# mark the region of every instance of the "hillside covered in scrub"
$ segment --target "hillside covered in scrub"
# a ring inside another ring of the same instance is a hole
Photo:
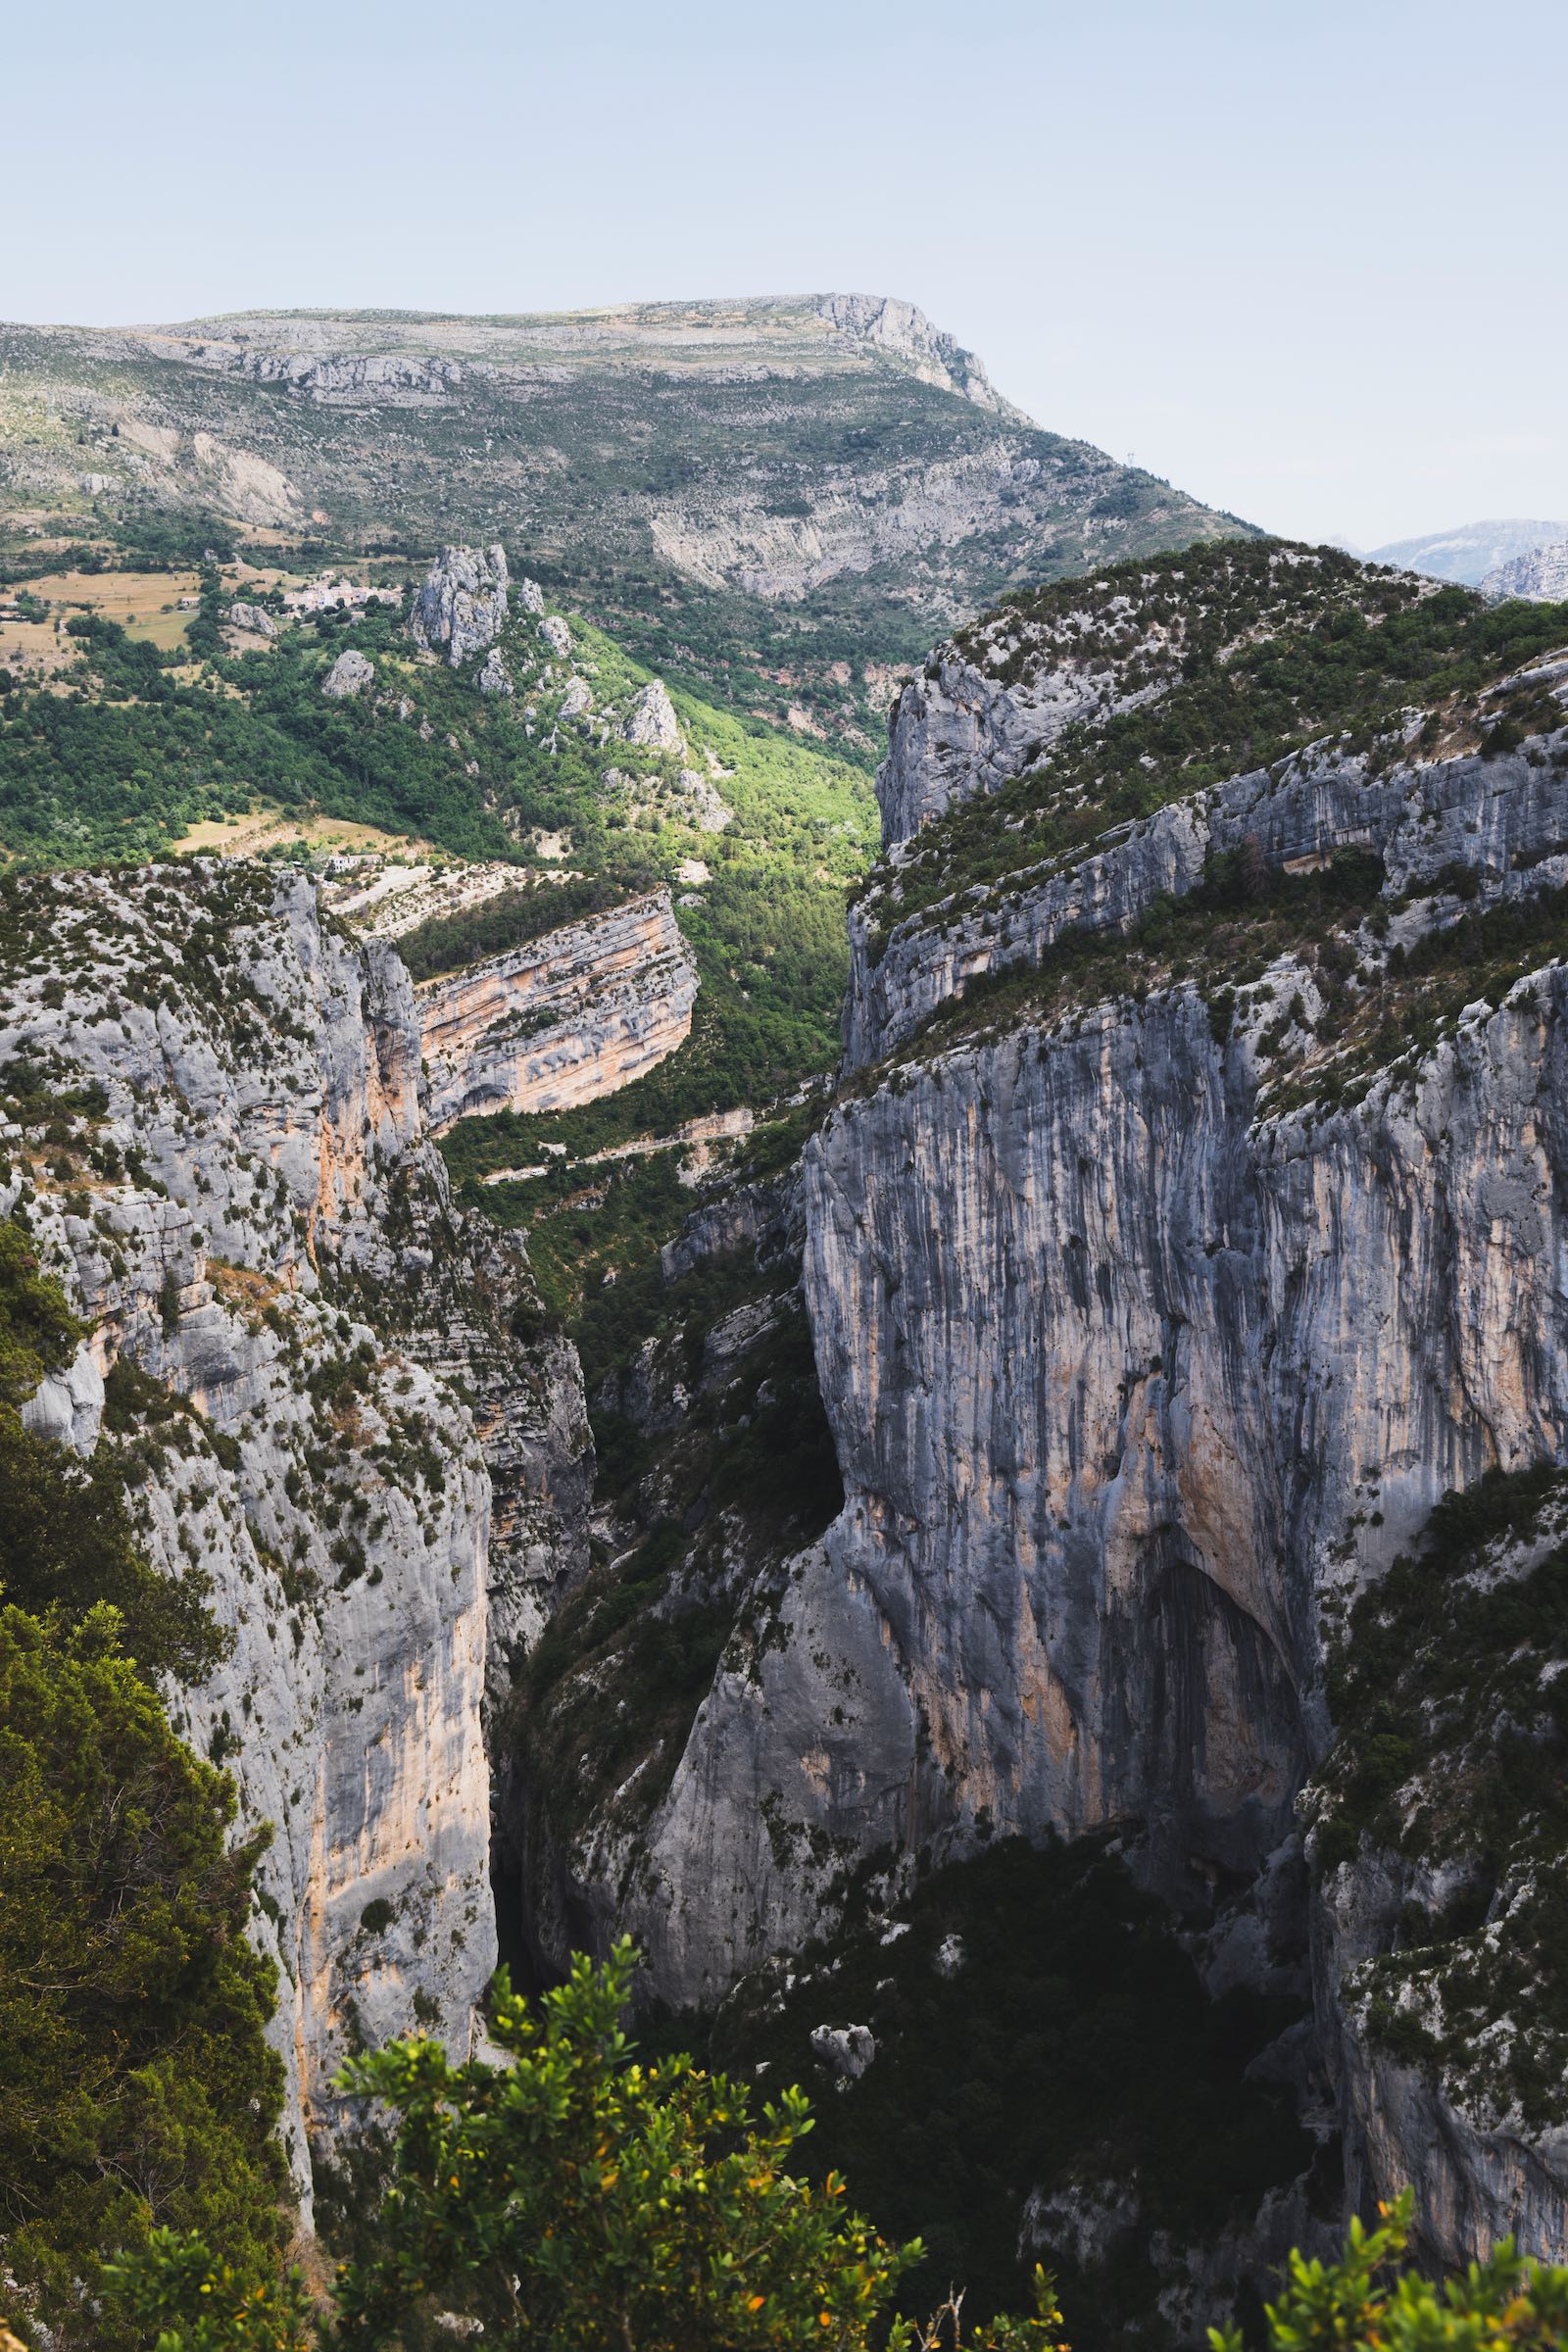
[[[981,364],[906,303],[853,294],[792,300],[651,305],[564,316],[468,318],[394,313],[259,313],[145,329],[0,327],[0,491],[17,532],[201,552],[229,538],[324,554],[423,556],[443,539],[506,539],[558,597],[615,635],[635,657],[707,700],[827,736],[869,764],[899,666],[918,662],[931,638],[1016,582],[1076,572],[1099,561],[1246,528],[1094,447],[1040,428],[995,392]]]

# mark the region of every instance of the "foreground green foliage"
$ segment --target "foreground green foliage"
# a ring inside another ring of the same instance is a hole
[[[533,2007],[500,1981],[492,2011],[491,2034],[511,2063],[454,2065],[435,2041],[401,2041],[349,2067],[342,2087],[384,2102],[398,2119],[393,2177],[371,2230],[375,2251],[340,2274],[318,2336],[308,2328],[297,2282],[244,2281],[213,2261],[205,2245],[166,2237],[118,2273],[121,2301],[166,2352],[287,2352],[316,2340],[340,2352],[398,2344],[426,2311],[480,2319],[486,2344],[565,2352],[766,2352],[808,2345],[858,2352],[920,2248],[890,2246],[850,2205],[837,2175],[813,2182],[793,2169],[799,2143],[812,2126],[807,2099],[793,2088],[753,2116],[746,2086],[679,2056],[641,2065],[618,2025],[635,1967],[631,1944],[622,1941],[602,1969],[580,1957],[566,1983]],[[964,2338],[977,2352],[1043,2352],[1057,2339],[1043,2280],[1041,2316]],[[910,2352],[928,2333],[899,2325],[888,2341]]]
[[[618,2026],[634,1963],[624,1941],[601,1969],[579,1958],[566,1984],[533,2008],[499,1984],[492,2031],[511,2063],[453,2065],[436,2042],[408,2039],[352,2065],[343,2087],[384,2101],[398,2119],[393,2177],[368,2233],[373,2250],[339,2273],[326,2308],[313,2308],[297,2276],[247,2274],[216,2258],[201,2237],[165,2230],[110,2274],[114,2308],[155,2352],[389,2352],[475,2320],[487,2345],[566,2352],[1067,2352],[1049,2277],[1035,2272],[1036,2317],[962,2326],[962,2296],[948,2296],[928,2323],[885,2319],[887,2305],[924,2253],[918,2242],[894,2247],[850,2208],[836,2173],[812,2184],[792,2169],[812,2116],[798,2088],[753,2115],[746,2086],[679,2057],[639,2064]],[[1270,2352],[1545,2352],[1568,2341],[1568,2272],[1520,2260],[1509,2241],[1443,2285],[1396,2267],[1408,2244],[1413,2202],[1407,2191],[1370,2233],[1356,2221],[1339,2262],[1291,2256],[1283,2292],[1263,2315]],[[1211,2352],[1244,2352],[1235,2327],[1210,2331]],[[930,2135],[902,2142],[905,2155],[928,2151]]]
[[[0,1222],[0,2315],[46,2325],[58,2352],[119,2352],[138,2337],[94,2310],[102,2258],[164,2224],[204,2230],[229,2259],[252,2267],[274,2260],[283,2234],[286,2179],[275,2137],[282,2071],[262,2036],[272,2008],[272,1969],[247,1941],[253,1870],[265,1838],[230,1846],[233,1787],[175,1738],[150,1674],[205,1672],[223,1649],[197,1581],[156,1575],[133,1542],[118,1463],[106,1449],[90,1465],[24,1429],[18,1408],[45,1375],[70,1361],[82,1330],[21,1227]]]
[[[262,2038],[272,2005],[272,1969],[246,1940],[252,1872],[265,1838],[229,1846],[233,1788],[175,1739],[157,1696],[118,1648],[116,1612],[99,1605],[74,1631],[8,1607],[0,1616],[0,2212],[5,2215],[3,2309],[46,2320],[57,2344],[108,2352],[134,2337],[91,2316],[102,2254],[140,2240],[154,2224],[201,2229],[233,2259],[253,2266],[277,2256],[286,2180],[274,2132],[281,2102],[281,2067]]]
[[[1441,2285],[1415,2271],[1395,2268],[1408,2246],[1414,2198],[1407,2189],[1393,2206],[1383,2206],[1381,2227],[1371,2232],[1353,2219],[1346,2255],[1333,2265],[1292,2253],[1284,2294],[1265,2309],[1269,2352],[1551,2352],[1568,2341],[1568,2269],[1536,2264],[1519,2257],[1510,2238]],[[1244,2335],[1236,2328],[1210,2331],[1211,2352],[1243,2352]]]

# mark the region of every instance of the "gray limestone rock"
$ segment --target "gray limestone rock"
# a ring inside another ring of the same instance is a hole
[[[936,1010],[982,977],[1035,963],[1066,932],[1125,931],[1163,897],[1181,898],[1202,881],[1207,858],[1252,841],[1269,866],[1307,871],[1345,850],[1375,851],[1384,860],[1390,899],[1440,881],[1455,865],[1472,869],[1478,904],[1521,897],[1568,878],[1568,773],[1531,745],[1491,760],[1473,754],[1372,770],[1365,756],[1319,744],[1267,770],[1248,773],[1108,832],[1080,856],[1010,875],[994,890],[979,886],[899,921],[895,904],[874,886],[850,911],[852,969],[843,1029],[847,1066],[860,1068],[901,1048]],[[1568,662],[1544,662],[1505,684],[1541,680],[1568,708]],[[879,783],[896,794],[903,789],[884,767]]]
[[[1482,582],[1483,594],[1498,599],[1517,598],[1533,601],[1568,601],[1568,538],[1533,549],[1505,561],[1488,572]]]
[[[231,626],[269,638],[276,637],[277,625],[272,615],[264,608],[253,603],[237,601],[227,608],[224,616]]]
[[[562,614],[549,614],[539,620],[539,632],[558,659],[569,659],[572,649],[569,625]]]
[[[511,697],[514,692],[514,683],[505,658],[499,646],[492,646],[478,676],[477,684],[481,694]]]
[[[648,749],[681,752],[686,748],[677,717],[662,681],[655,677],[640,691],[619,730],[621,740]]]
[[[866,2073],[876,2057],[876,2041],[869,2029],[861,2025],[835,2027],[824,2025],[811,2030],[809,2036],[809,2045],[813,2054],[844,2081],[857,2081]]]
[[[429,1077],[429,1114],[438,1131],[461,1118],[508,1108],[534,1111],[571,1107],[614,1091],[672,1053],[689,1035],[698,978],[689,948],[674,918],[668,890],[659,890],[537,938],[518,949],[424,985],[418,993],[418,1017]]]
[[[504,549],[498,542],[482,552],[466,545],[444,547],[416,597],[409,626],[416,643],[426,650],[445,651],[450,665],[457,668],[468,656],[489,649],[506,621],[508,610],[508,566]]]
[[[682,767],[676,778],[677,788],[689,804],[698,828],[704,832],[716,833],[726,828],[733,819],[733,812],[709,777],[690,767]]]
[[[533,579],[525,577],[517,583],[516,591],[519,607],[523,612],[538,616],[544,614],[545,607],[542,589]]]
[[[328,700],[354,699],[374,682],[374,666],[368,658],[357,650],[350,648],[339,655],[322,681],[321,692]]]
[[[359,2033],[373,2043],[405,2029],[416,1997],[454,2052],[466,2053],[497,1947],[489,1880],[490,1778],[484,1732],[487,1664],[543,1624],[553,1584],[582,1567],[591,1454],[575,1359],[560,1340],[519,1343],[511,1326],[537,1298],[521,1249],[457,1209],[424,1121],[415,996],[395,953],[324,925],[308,876],[217,860],[27,880],[27,920],[71,984],[62,1005],[24,954],[0,964],[0,1057],[46,1059],[65,1094],[96,1087],[108,1107],[92,1133],[126,1171],[94,1187],[92,1219],[75,1215],[63,1190],[13,1169],[0,1191],[0,1213],[24,1202],[46,1262],[60,1273],[91,1336],[76,1360],[26,1402],[29,1426],[81,1451],[129,1442],[100,1431],[105,1372],[122,1358],[198,1408],[187,1450],[165,1451],[157,1477],[129,1488],[140,1542],[157,1567],[178,1574],[194,1542],[234,1646],[204,1686],[172,1695],[174,1725],[204,1755],[224,1746],[245,1825],[273,1824],[253,1932],[280,1968],[274,2041],[286,2069],[285,2141],[309,2210],[308,2141],[344,2123],[329,2080]],[[168,975],[156,1000],[143,987],[149,969]]]

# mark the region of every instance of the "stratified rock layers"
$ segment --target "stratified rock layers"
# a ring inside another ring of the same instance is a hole
[[[698,976],[665,889],[643,895],[611,911],[554,930],[516,950],[422,986],[417,999],[422,1051],[429,1074],[431,1118],[438,1130],[465,1116],[503,1109],[545,1112],[585,1103],[625,1085],[673,1052],[689,1034]]]
[[[482,1712],[491,1615],[509,1645],[552,1580],[576,1566],[588,1450],[576,1360],[560,1343],[527,1349],[511,1336],[514,1306],[533,1295],[521,1252],[453,1210],[440,1158],[425,1139],[413,990],[393,951],[375,942],[358,950],[321,923],[312,883],[254,867],[186,867],[28,880],[14,910],[0,1027],[0,1059],[46,1066],[64,1095],[102,1089],[94,1150],[117,1171],[79,1194],[33,1190],[25,1213],[94,1331],[74,1377],[36,1399],[32,1417],[84,1451],[97,1440],[104,1372],[124,1361],[154,1385],[128,1396],[173,1395],[196,1407],[149,1423],[157,1473],[129,1489],[148,1555],[175,1575],[199,1564],[233,1648],[205,1686],[172,1697],[175,1725],[235,1775],[244,1822],[273,1824],[255,1933],[280,1964],[276,2039],[288,2072],[285,2138],[307,2194],[309,2135],[336,2120],[329,2079],[360,2037],[373,2044],[418,2021],[463,2051],[497,1950],[488,1877],[490,1789]],[[0,1200],[10,1209],[24,1179],[13,1172]],[[64,1005],[44,975],[68,980]]]
[[[1567,660],[1555,655],[1487,692],[1534,694],[1543,733],[1425,761],[1323,744],[901,920],[885,878],[853,914],[846,1096],[805,1152],[805,1292],[847,1503],[821,1543],[800,1556],[765,1635],[727,1657],[623,1884],[660,1989],[677,2001],[710,2001],[738,1973],[808,1940],[850,1868],[975,1850],[990,1836],[1118,1829],[1143,1879],[1196,1910],[1289,1847],[1300,1782],[1333,1741],[1323,1667],[1346,1602],[1417,1542],[1445,1492],[1568,1453],[1568,967],[1552,956],[1436,1024],[1422,1051],[1365,1088],[1282,1091],[1263,1029],[1272,1006],[1310,1038],[1322,1011],[1314,938],[1278,959],[1247,1013],[1182,980],[1122,994],[1107,954],[1102,1000],[1033,1010],[1020,983],[1065,934],[1113,936],[1199,888],[1215,854],[1250,854],[1277,875],[1314,874],[1352,851],[1383,880],[1363,950],[1399,958],[1466,907],[1508,909],[1568,881]],[[1401,1934],[1398,1869],[1369,1842],[1322,1882],[1313,1900],[1318,2035],[1339,2098],[1351,2191],[1365,2200],[1415,2182],[1423,2250],[1454,2262],[1515,2225],[1532,2252],[1568,2254],[1568,2133],[1460,2103],[1441,2075],[1376,2041],[1346,1981]],[[1056,686],[1037,670],[1024,696],[998,690],[936,740],[929,688],[909,695],[878,786],[894,843],[1031,759]],[[1010,966],[1020,993],[958,1008],[974,979]],[[585,1879],[607,1886],[627,1860],[608,1838],[587,1846]]]

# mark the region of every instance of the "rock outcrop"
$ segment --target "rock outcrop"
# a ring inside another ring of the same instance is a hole
[[[1533,601],[1568,601],[1568,538],[1514,556],[1488,572],[1482,583],[1483,592],[1498,599],[1521,598]]]
[[[684,740],[672,703],[662,680],[654,677],[640,690],[620,729],[621,739],[629,744],[660,751],[685,752]]]
[[[1056,859],[943,900],[881,932],[882,901],[873,893],[851,911],[852,979],[843,1016],[846,1064],[855,1070],[905,1047],[932,1016],[979,981],[1034,965],[1068,935],[1124,932],[1163,898],[1181,899],[1200,885],[1210,858],[1251,845],[1268,865],[1309,871],[1347,849],[1376,853],[1384,861],[1392,896],[1441,890],[1455,864],[1474,874],[1473,898],[1483,903],[1521,898],[1568,876],[1568,775],[1518,751],[1490,759],[1474,754],[1373,770],[1367,756],[1325,746],[1166,807],[1145,820],[1115,827],[1075,860]],[[1568,686],[1568,656],[1508,681]]]
[[[538,1111],[571,1107],[618,1089],[673,1052],[690,1032],[697,973],[665,890],[657,890],[612,910],[555,930],[516,950],[423,985],[417,993],[418,1022],[430,1088],[430,1115],[438,1131],[459,1118],[506,1108]]]
[[[198,1562],[234,1647],[205,1685],[172,1697],[175,1726],[235,1775],[244,1821],[273,1823],[256,1933],[280,1966],[276,2042],[288,2075],[285,2137],[309,2210],[309,2141],[338,2122],[329,2078],[360,2034],[372,2043],[419,2019],[462,2053],[497,1949],[488,1876],[490,1787],[482,1715],[488,1655],[539,1623],[550,1585],[581,1568],[588,1446],[575,1357],[558,1341],[525,1348],[511,1327],[535,1297],[522,1252],[453,1209],[441,1160],[425,1138],[414,992],[392,949],[354,946],[321,922],[308,878],[217,863],[24,881],[8,940],[0,1006],[0,1061],[46,1068],[62,1098],[103,1104],[69,1119],[74,1175],[15,1135],[0,1205],[24,1213],[93,1333],[80,1358],[30,1406],[35,1424],[85,1451],[100,1438],[105,1372],[119,1400],[110,1445],[157,1467],[128,1491],[149,1556],[174,1575]]]
[[[1175,689],[1183,615],[1128,612],[1119,656],[1036,661],[1006,616],[913,690],[879,782],[892,851],[856,916],[846,1089],[804,1157],[804,1288],[846,1506],[725,1654],[665,1792],[627,1855],[601,1841],[661,1994],[697,2003],[816,1933],[848,1874],[976,1852],[990,1837],[1115,1830],[1139,1874],[1191,1919],[1218,1919],[1215,1966],[1247,1978],[1249,1937],[1227,1920],[1224,1891],[1298,1870],[1298,1796],[1334,1739],[1324,1664],[1348,1602],[1418,1544],[1439,1499],[1486,1473],[1568,1459],[1568,971],[1559,955],[1568,865],[1568,649],[1544,654],[1433,716],[1396,705],[1369,742],[1336,736],[1093,836],[1080,787],[1064,797],[1077,844],[1029,859],[1030,803],[983,804],[1039,761],[1058,713],[1083,692],[1105,719]],[[1314,1897],[1318,2028],[1336,2079],[1350,2180],[1359,2195],[1416,2183],[1423,2248],[1457,2261],[1517,2216],[1535,2251],[1568,2252],[1568,2126],[1479,2108],[1424,2059],[1380,2041],[1345,1989],[1367,1957],[1396,1944],[1412,1885],[1367,1844]],[[921,905],[929,865],[979,838],[990,878]],[[1319,559],[1287,553],[1264,585],[1289,599]],[[1410,611],[1430,592],[1380,575],[1372,590]]]
[[[958,393],[976,406],[1024,422],[1023,414],[998,395],[980,360],[932,323],[916,306],[897,299],[857,294],[831,294],[818,299],[817,314],[840,335],[904,362],[917,380]]]
[[[480,670],[477,681],[479,693],[486,695],[514,696],[514,685],[505,658],[499,646],[493,644]]]
[[[466,658],[490,648],[507,620],[509,569],[504,549],[498,542],[482,551],[467,546],[448,546],[439,554],[415,599],[409,626],[416,643],[426,650],[444,650],[451,667],[458,668]]]
[[[372,662],[358,650],[351,648],[341,653],[331,665],[322,681],[321,692],[329,700],[355,699],[374,682],[375,672]]]
[[[276,620],[265,608],[249,602],[237,601],[227,608],[224,617],[231,626],[267,638],[276,637],[277,632]]]

